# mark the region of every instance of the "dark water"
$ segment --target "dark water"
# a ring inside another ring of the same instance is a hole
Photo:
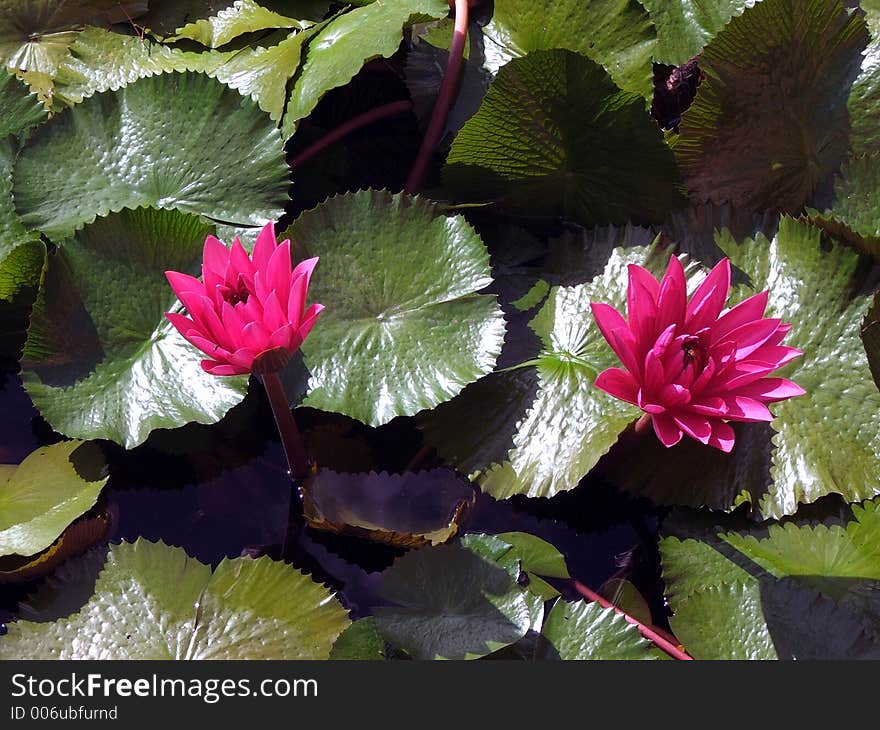
[[[108,541],[133,540],[142,537],[181,547],[202,562],[216,564],[225,557],[266,554],[278,556],[288,520],[290,487],[270,411],[259,388],[252,387],[246,399],[218,424],[209,427],[192,424],[174,431],[156,431],[144,445],[128,452],[113,444],[102,442],[111,475],[99,505],[112,519]],[[513,498],[502,503],[482,494],[459,526],[462,533],[522,531],[536,535],[555,545],[565,555],[573,577],[595,588],[614,575],[632,579],[651,605],[655,623],[665,624],[656,548],[657,515],[649,503],[633,500],[606,483],[588,480],[576,489],[551,499]],[[289,562],[335,588],[355,618],[366,614],[376,603],[380,574],[404,549],[308,528],[291,531],[285,556]],[[0,463],[18,463],[37,447],[59,439],[33,407],[17,376],[8,374],[0,392]],[[400,418],[378,429],[359,427],[369,440],[377,467],[399,472],[422,444],[412,419]],[[21,585],[0,585],[0,622],[14,619],[20,603],[42,583],[40,579]],[[297,418],[305,428],[332,428],[340,418],[308,409],[298,409]],[[89,595],[88,585],[83,587],[81,601]]]

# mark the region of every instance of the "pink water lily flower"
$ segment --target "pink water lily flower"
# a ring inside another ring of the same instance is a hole
[[[212,235],[207,236],[204,246],[201,280],[181,272],[167,271],[166,276],[175,293],[186,308],[189,317],[171,311],[165,315],[183,337],[210,358],[200,362],[204,370],[215,375],[276,372],[287,363],[306,338],[324,307],[318,303],[305,308],[310,278],[318,261],[317,257],[302,261],[292,269],[290,240],[277,243],[272,223],[267,223],[257,238],[251,258],[236,235],[230,248]]]
[[[804,394],[804,389],[788,379],[766,376],[803,353],[799,350],[780,344],[792,325],[782,323],[780,319],[763,317],[768,299],[768,291],[757,293],[728,310],[722,311],[729,293],[731,270],[728,258],[719,262],[687,301],[686,277],[680,260],[673,256],[660,283],[641,266],[629,265],[627,319],[606,303],[590,304],[598,327],[625,368],[608,368],[599,374],[594,385],[615,397],[639,406],[649,417],[658,438],[667,448],[679,443],[683,434],[728,453],[734,446],[735,434],[728,422],[768,422],[774,419],[766,404]]]

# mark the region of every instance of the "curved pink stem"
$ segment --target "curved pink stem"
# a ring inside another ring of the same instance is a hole
[[[624,617],[627,622],[636,626],[644,638],[652,642],[659,648],[672,657],[679,660],[694,660],[681,647],[677,646],[661,635],[656,629],[647,626],[630,616],[603,597],[596,593],[580,582],[575,580],[573,583],[578,592],[589,601],[593,601],[605,608],[610,608]]]
[[[456,94],[458,80],[463,60],[464,48],[467,36],[468,18],[468,0],[455,0],[455,22],[448,62],[426,132],[404,189],[407,194],[415,194],[421,186],[430,158],[439,142],[448,114]]]
[[[329,146],[335,143],[353,131],[367,125],[384,118],[404,113],[412,109],[413,103],[407,99],[380,106],[356,116],[337,127],[319,139],[293,158],[288,160],[288,164],[292,167],[299,165],[315,156]]]

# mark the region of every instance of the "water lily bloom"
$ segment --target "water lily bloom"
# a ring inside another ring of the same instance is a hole
[[[629,265],[627,309],[628,320],[606,303],[590,304],[597,325],[625,368],[607,368],[595,379],[595,386],[619,399],[635,404],[649,416],[658,439],[668,448],[680,442],[683,434],[728,453],[734,447],[735,433],[729,422],[768,422],[774,419],[766,404],[804,394],[804,389],[788,379],[766,376],[802,354],[800,350],[780,344],[792,326],[774,318],[764,318],[769,292],[761,292],[722,312],[730,287],[730,262],[726,258],[719,262],[687,301],[686,279],[682,263],[673,255],[660,283],[642,266]]]
[[[212,235],[207,236],[204,246],[201,280],[184,273],[170,271],[164,272],[172,288],[186,309],[189,317],[169,311],[166,316],[183,337],[209,357],[200,363],[204,370],[215,375],[236,375],[254,372],[259,374],[277,372],[287,363],[304,341],[324,307],[320,303],[305,307],[310,279],[318,261],[317,257],[302,261],[291,270],[290,240],[277,243],[272,223],[267,223],[258,236],[251,257],[236,236],[230,248]]]

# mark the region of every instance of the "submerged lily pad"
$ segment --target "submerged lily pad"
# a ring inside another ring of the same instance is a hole
[[[90,601],[75,615],[50,623],[19,622],[9,625],[9,633],[0,644],[0,658],[63,659],[328,659],[334,641],[350,623],[345,610],[327,589],[291,567],[267,557],[224,559],[215,570],[190,558],[182,549],[142,540],[112,546]]]
[[[504,337],[504,319],[494,296],[476,293],[491,283],[488,254],[480,238],[462,216],[447,217],[423,199],[377,191],[362,191],[333,198],[296,220],[286,234],[297,242],[296,255],[321,258],[310,288],[310,298],[327,306],[320,322],[303,345],[304,361],[311,374],[305,405],[348,415],[376,426],[400,415],[410,415],[448,399],[493,368]]]
[[[753,210],[771,209],[795,214],[829,194],[833,175],[844,158],[848,145],[849,119],[845,103],[859,67],[868,36],[863,17],[845,10],[838,0],[764,0],[731,21],[704,50],[698,64],[705,75],[693,104],[681,117],[680,136],[673,147],[693,201],[729,202]]]
[[[170,73],[139,80],[115,92],[99,94],[55,117],[32,135],[16,163],[13,176],[15,205],[25,225],[58,240],[100,215],[126,208],[149,206],[180,209],[235,225],[261,225],[280,216],[288,184],[281,139],[270,119],[249,100],[204,74]]]
[[[410,547],[438,544],[447,541],[457,532],[460,520],[476,496],[471,485],[450,469],[436,469],[427,472],[343,474],[321,469],[305,482],[302,488],[305,515],[310,527],[318,529],[355,534],[375,541]]]
[[[181,337],[163,315],[178,304],[163,274],[167,270],[197,272],[205,236],[213,230],[209,223],[176,211],[140,209],[118,213],[96,221],[63,243],[50,262],[43,289],[34,310],[24,354],[22,380],[35,405],[56,431],[81,438],[107,438],[130,448],[142,442],[155,428],[175,428],[189,422],[214,423],[245,396],[247,377],[215,377],[204,372],[199,365],[203,355]]]
[[[666,213],[682,204],[675,162],[641,96],[619,90],[602,67],[583,56],[566,50],[534,51],[501,67],[479,111],[465,124],[454,141],[443,174],[448,193],[457,200],[472,201],[500,200],[513,213],[541,216],[559,216],[585,225],[662,220]]]
[[[835,518],[816,525],[791,522],[747,529],[696,528],[694,519],[678,519],[660,545],[669,601],[673,611],[671,626],[695,659],[827,659],[880,658],[880,504],[875,500],[853,507],[851,516],[843,522]]]
[[[798,506],[832,493],[842,494],[847,501],[858,501],[880,493],[877,475],[880,471],[880,394],[874,382],[859,331],[874,298],[869,271],[853,248],[824,238],[818,227],[784,217],[772,242],[762,235],[737,243],[725,232],[718,235],[718,244],[749,282],[734,289],[732,304],[759,290],[769,289],[768,315],[794,325],[785,342],[805,353],[778,372],[802,386],[808,393],[771,406],[776,419],[770,424],[735,424],[737,443],[729,456],[687,439],[668,450],[649,432],[635,442],[629,441],[611,454],[606,471],[615,482],[659,502],[728,510],[747,502],[758,519],[793,514]]]
[[[12,555],[33,556],[52,545],[64,529],[93,506],[108,478],[93,479],[84,477],[75,466],[77,455],[92,460],[96,458],[97,447],[74,440],[40,448],[31,454],[19,465],[5,474],[0,473],[0,557]]]
[[[651,18],[637,0],[601,0],[589,2],[578,0],[495,0],[491,22],[482,29],[487,43],[498,46],[494,58],[502,58],[506,61],[532,51],[562,48],[581,53],[602,65],[620,88],[649,97],[652,90],[652,56],[656,43],[656,34]]]

